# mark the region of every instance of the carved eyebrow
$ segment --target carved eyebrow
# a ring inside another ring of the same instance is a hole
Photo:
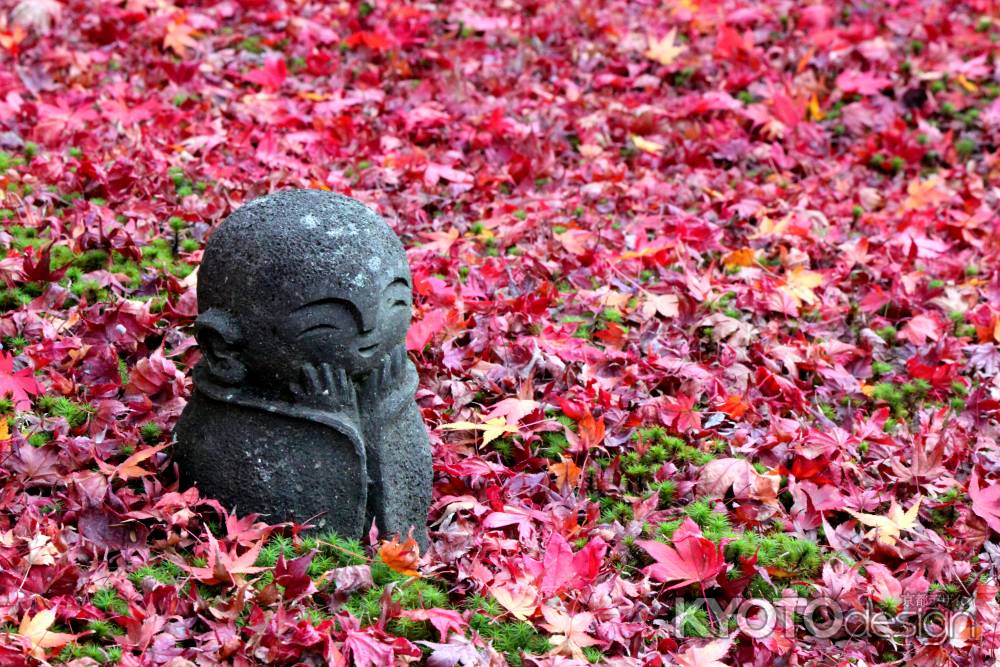
[[[410,290],[409,282],[405,278],[399,277],[389,283],[383,290],[383,292],[386,291],[395,286],[400,285]]]
[[[347,307],[355,314],[359,314],[357,307],[354,303],[347,299],[336,297],[328,297],[312,301],[304,304],[296,308],[293,312],[298,312],[303,310],[325,305],[335,305]]]
[[[346,308],[350,313],[355,322],[355,325],[360,329],[362,326],[362,319],[360,311],[354,303],[346,299],[335,297],[328,297],[309,302],[295,309],[290,316],[292,319],[300,321],[301,327],[301,320],[309,316],[307,311],[316,309],[331,305]]]

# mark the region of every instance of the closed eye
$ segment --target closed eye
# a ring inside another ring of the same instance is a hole
[[[340,332],[342,331],[341,327],[326,323],[314,325],[303,330],[298,334],[298,337],[302,337],[307,335],[326,332]]]
[[[383,293],[387,295],[386,302],[392,307],[409,307],[410,287],[407,281],[401,278],[397,278],[386,287]]]

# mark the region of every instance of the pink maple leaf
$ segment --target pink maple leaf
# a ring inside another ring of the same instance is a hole
[[[28,367],[15,372],[13,370],[13,356],[5,352],[0,352],[0,396],[5,396],[9,394],[14,402],[15,409],[22,410],[30,408],[31,402],[30,395],[37,395],[42,392],[42,388],[34,378],[32,368]]]
[[[848,70],[843,72],[836,78],[836,86],[846,93],[857,93],[863,95],[872,95],[877,94],[884,88],[891,84],[891,80],[886,77],[876,75],[870,72],[863,72],[856,70]]]
[[[969,485],[968,493],[972,501],[972,512],[984,519],[994,532],[1000,533],[1000,484],[996,484],[983,488],[979,486],[978,474],[974,469]]]
[[[259,69],[250,72],[244,77],[247,81],[261,85],[264,89],[272,92],[278,90],[286,80],[287,76],[287,66],[285,60],[279,56],[266,59],[264,66]]]

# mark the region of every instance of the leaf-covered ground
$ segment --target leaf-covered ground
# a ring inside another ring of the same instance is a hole
[[[349,2],[8,0],[0,4],[0,181],[3,197],[0,387],[0,664],[247,665],[556,665],[993,664],[1000,652],[997,570],[1000,566],[1000,380],[1000,98],[1000,14],[989,0],[797,3],[780,0]],[[436,465],[430,551],[420,555],[371,535],[360,543],[262,523],[174,485],[169,433],[191,390],[196,267],[211,227],[248,198],[284,187],[330,188],[362,199],[388,218],[406,243],[415,278],[416,306],[408,345],[421,377],[418,399],[431,435]],[[792,597],[835,601],[818,614],[882,615],[880,622],[815,633],[801,607],[764,634],[753,630],[762,613],[720,614],[753,597],[779,609]],[[915,637],[901,624],[925,620]]]

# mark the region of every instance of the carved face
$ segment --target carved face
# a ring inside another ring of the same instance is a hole
[[[404,248],[384,220],[354,200],[327,192],[291,189],[254,200],[233,213],[210,238],[198,276],[198,338],[208,366],[216,381],[231,385],[248,384],[264,390],[278,391],[299,380],[303,364],[329,364],[358,377],[377,367],[386,353],[404,343],[411,316],[411,278]]]
[[[404,341],[410,323],[412,294],[408,277],[400,276],[391,277],[373,298],[356,298],[333,289],[328,296],[306,302],[290,311],[286,319],[287,343],[292,352],[315,364],[327,362],[346,369],[350,375],[364,374],[380,364],[383,356]]]

